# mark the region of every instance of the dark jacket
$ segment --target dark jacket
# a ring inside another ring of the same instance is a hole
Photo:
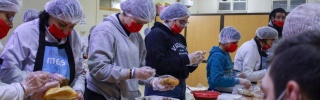
[[[165,74],[171,75],[179,79],[185,79],[188,77],[189,73],[194,71],[197,67],[198,66],[186,66],[190,63],[189,61],[187,48],[186,39],[180,34],[173,34],[169,28],[163,24],[158,22],[156,22],[152,28],[150,33],[146,36],[145,41],[147,51],[146,64],[148,66],[155,68],[156,70],[157,75],[167,75]]]

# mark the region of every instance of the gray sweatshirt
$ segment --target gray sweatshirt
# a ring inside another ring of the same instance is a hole
[[[133,100],[141,95],[138,89],[138,80],[132,79],[127,79],[127,69],[144,66],[145,63],[146,51],[144,43],[142,36],[138,33],[131,33],[129,37],[125,32],[115,14],[106,17],[102,23],[98,24],[94,30],[92,31],[89,43],[90,44],[89,51],[89,61],[88,59],[89,74],[87,74],[87,88],[95,92],[104,96],[108,100]]]

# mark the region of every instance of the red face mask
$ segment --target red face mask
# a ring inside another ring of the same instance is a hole
[[[231,42],[229,46],[226,46],[225,50],[228,52],[233,52],[237,50],[238,45],[233,43],[232,44]]]
[[[171,33],[178,34],[184,29],[180,28],[176,23],[171,30],[173,32]]]
[[[125,24],[125,28],[131,33],[139,32],[143,26],[134,22],[133,20],[130,25]]]
[[[272,47],[268,44],[264,45],[262,47],[263,50],[267,50],[271,48]]]
[[[66,34],[62,31],[54,24],[52,24],[48,29],[53,36],[58,39],[61,39],[66,37],[70,35],[71,33],[71,31],[70,31]]]
[[[274,24],[279,27],[283,27],[284,25],[284,21],[280,21],[282,22],[275,20],[274,19]]]
[[[11,27],[9,27],[9,25],[4,22],[4,21],[0,19],[0,39],[4,38],[6,36],[9,31]]]

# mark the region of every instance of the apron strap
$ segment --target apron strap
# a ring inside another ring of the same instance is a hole
[[[260,57],[260,66],[259,70],[262,70],[262,57],[267,57],[267,56],[266,52],[261,50],[261,45],[257,39],[254,39],[254,40],[256,43],[257,47]]]
[[[41,29],[40,22],[39,23],[39,45],[37,53],[35,62],[34,67],[34,71],[41,71],[42,69],[44,55],[45,49],[45,41],[46,43],[45,38],[45,29]]]
[[[74,79],[76,74],[75,73],[75,64],[74,57],[70,43],[69,37],[68,35],[67,40],[65,44],[65,49],[68,59],[68,61],[70,69],[70,79],[69,86],[73,81]]]

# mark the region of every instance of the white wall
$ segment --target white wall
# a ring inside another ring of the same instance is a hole
[[[309,3],[320,3],[320,0],[308,0]]]
[[[85,25],[81,25],[79,24],[75,26],[75,30],[79,33],[80,36],[84,36],[88,35],[91,27],[97,24],[97,20],[96,20],[97,18],[98,0],[79,0],[82,6],[83,10],[84,14],[85,12],[86,17],[85,19],[86,23]]]
[[[248,7],[247,10],[248,13],[252,13],[267,12],[271,12],[272,10],[272,0],[248,0],[247,7]]]

